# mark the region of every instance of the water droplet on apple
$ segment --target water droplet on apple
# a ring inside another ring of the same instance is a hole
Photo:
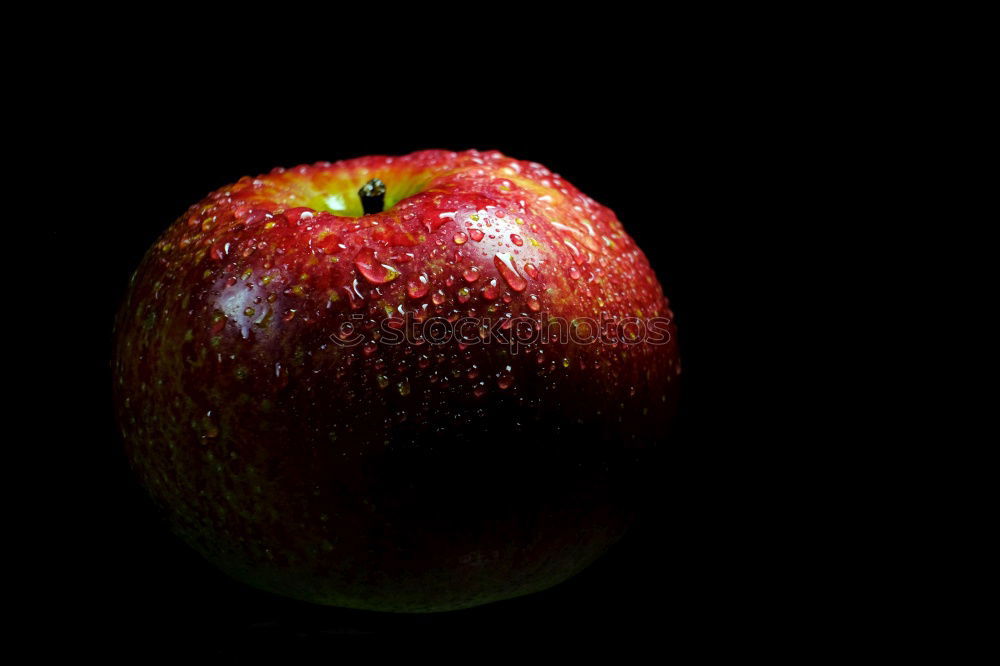
[[[499,289],[495,279],[491,279],[485,287],[483,288],[482,293],[484,297],[489,300],[495,300],[499,295]]]
[[[478,267],[473,266],[467,269],[463,273],[463,278],[470,283],[474,282],[478,279],[480,275],[480,271]]]
[[[510,237],[512,243],[517,246],[523,246],[523,241],[522,237],[517,234],[511,234]]]
[[[376,251],[367,247],[362,247],[356,255],[354,261],[355,265],[361,274],[370,282],[374,284],[384,284],[393,280],[399,276],[399,271],[393,267],[387,264],[380,263]]]
[[[456,245],[461,245],[467,242],[468,236],[462,232],[458,232],[454,234],[453,240]]]
[[[563,238],[563,242],[571,251],[574,260],[577,265],[582,265],[586,260],[582,252],[567,238]]]
[[[421,298],[426,295],[429,289],[429,282],[426,274],[422,273],[418,275],[410,277],[407,282],[407,292],[410,297],[416,299]]]
[[[484,235],[484,231],[477,229],[470,229],[469,235],[474,241],[479,242],[483,239]]]
[[[526,280],[517,272],[514,257],[509,253],[499,253],[494,255],[494,263],[504,281],[516,292],[521,292],[526,288],[527,284]]]
[[[540,310],[541,306],[540,300],[537,295],[533,294],[529,296],[528,302],[528,306],[531,311],[537,312]]]
[[[351,308],[355,310],[361,309],[364,305],[364,298],[359,289],[358,280],[355,278],[352,282],[352,286],[345,286],[342,288],[348,298]]]
[[[526,263],[524,267],[525,272],[533,279],[537,279],[539,274],[537,268],[531,263]]]

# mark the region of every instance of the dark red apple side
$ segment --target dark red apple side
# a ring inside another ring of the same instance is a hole
[[[436,611],[467,607],[545,589],[586,567],[624,533],[629,521],[644,453],[663,440],[675,403],[679,366],[670,308],[646,259],[613,214],[540,165],[512,160],[498,153],[426,151],[398,158],[374,157],[274,171],[215,191],[174,223],[148,253],[137,271],[116,325],[116,402],[129,460],[179,535],[222,570],[259,588],[318,603],[390,611]],[[376,176],[386,185],[385,211],[363,215],[357,190]],[[617,339],[595,340],[592,322],[632,322]],[[431,322],[465,337],[442,344],[428,339]],[[545,324],[561,321],[569,340],[539,339]]]

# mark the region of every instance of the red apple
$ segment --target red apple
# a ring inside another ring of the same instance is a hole
[[[391,611],[437,611],[467,607],[545,589],[583,569],[623,534],[629,520],[637,455],[661,439],[673,411],[679,366],[668,303],[648,261],[612,213],[539,164],[513,160],[496,152],[423,151],[402,157],[371,157],[278,170],[219,189],[188,210],[151,248],[136,273],[118,319],[115,362],[116,404],[130,462],[179,535],[222,570],[259,588],[322,604]]]

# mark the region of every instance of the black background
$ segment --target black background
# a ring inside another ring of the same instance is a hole
[[[689,644],[741,641],[769,606],[769,486],[764,480],[775,454],[764,442],[753,404],[779,400],[759,338],[769,325],[768,308],[782,308],[782,295],[767,291],[776,266],[757,251],[785,218],[771,201],[785,168],[777,168],[769,127],[754,110],[759,89],[741,85],[737,79],[673,78],[650,67],[640,88],[607,78],[604,88],[567,80],[544,93],[519,94],[485,85],[474,94],[408,94],[386,100],[257,90],[252,85],[220,89],[194,80],[189,88],[118,90],[119,79],[102,82],[103,100],[60,118],[61,152],[46,167],[71,186],[71,208],[46,229],[46,244],[60,256],[59,269],[47,275],[71,304],[53,344],[58,388],[63,410],[45,423],[64,479],[49,518],[58,546],[47,549],[58,583],[40,613],[44,621],[82,640],[110,647],[137,645],[234,653],[333,646],[345,634],[491,635],[502,638],[532,633],[570,632],[581,637],[655,635]],[[158,234],[192,203],[224,184],[280,166],[377,154],[401,154],[427,148],[499,150],[513,157],[541,162],[614,211],[649,258],[674,306],[684,367],[681,408],[674,437],[660,448],[657,488],[637,527],[601,560],[574,579],[540,594],[464,611],[430,615],[392,615],[312,606],[249,589],[217,572],[169,534],[129,472],[112,412],[110,360],[113,317],[131,273]]]

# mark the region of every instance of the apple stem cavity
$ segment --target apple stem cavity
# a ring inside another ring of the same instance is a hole
[[[383,211],[386,188],[385,184],[378,178],[373,178],[364,185],[358,192],[365,214],[379,213]]]

